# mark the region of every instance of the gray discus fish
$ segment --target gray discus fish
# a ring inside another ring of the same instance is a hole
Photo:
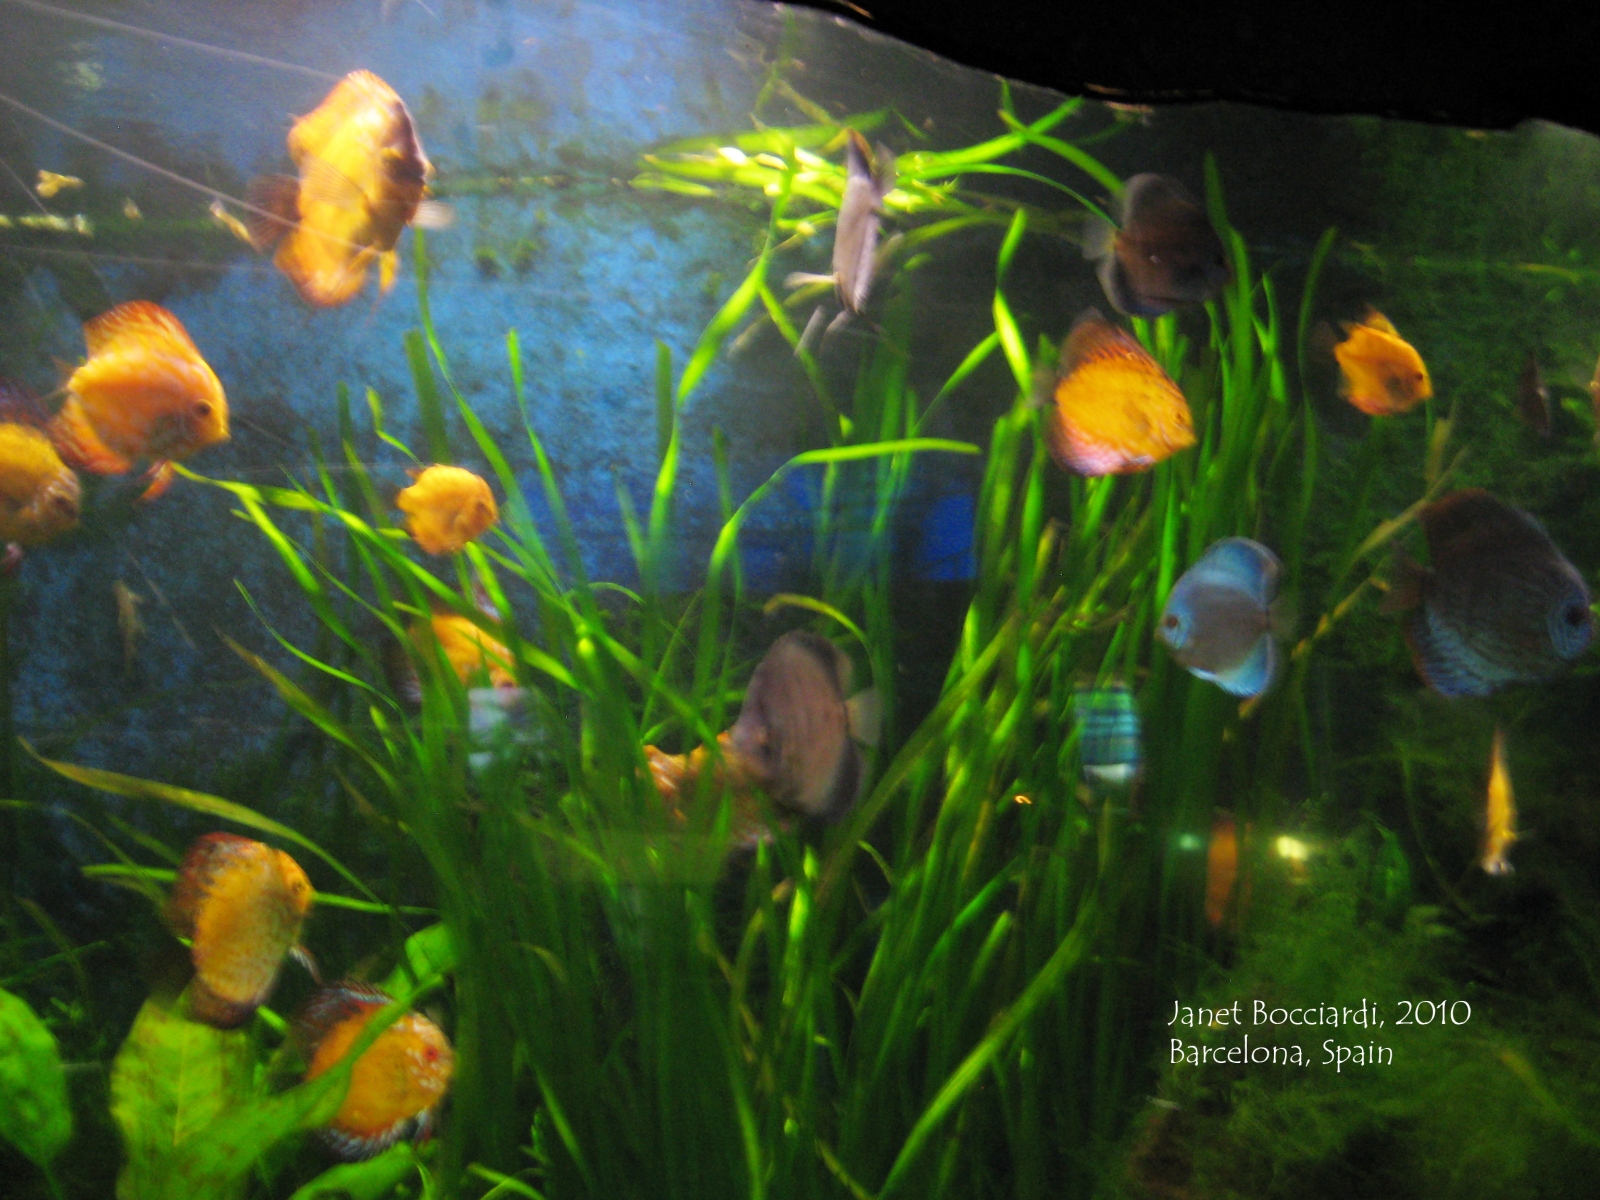
[[[829,640],[811,632],[793,631],[777,639],[752,675],[737,722],[730,731],[732,748],[777,804],[807,816],[835,819],[853,805],[865,780],[865,760],[852,734],[863,726],[861,698],[846,701],[853,668],[850,659]]]
[[[1145,172],[1128,180],[1114,208],[1117,227],[1097,218],[1091,221],[1084,240],[1084,257],[1099,261],[1098,275],[1108,300],[1120,313],[1148,318],[1159,316],[1184,303],[1202,303],[1215,298],[1233,275],[1221,241],[1206,215],[1175,179]]]
[[[1590,645],[1594,625],[1586,583],[1533,517],[1481,489],[1466,489],[1449,495],[1423,509],[1421,517],[1432,563],[1426,570],[1404,559],[1401,579],[1386,605],[1391,611],[1413,609],[1406,618],[1405,635],[1419,674],[1431,689],[1447,697],[1486,696],[1507,685],[1549,678],[1567,668]]]
[[[1275,555],[1266,547],[1250,539],[1235,537],[1218,541],[1178,580],[1168,597],[1157,632],[1179,663],[1197,677],[1211,681],[1235,696],[1250,697],[1266,692],[1277,672],[1279,659],[1274,630],[1280,619],[1275,597],[1281,568]]]

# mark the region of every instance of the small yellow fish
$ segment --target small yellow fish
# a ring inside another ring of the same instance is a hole
[[[214,199],[208,209],[214,222],[244,243],[254,248],[255,243],[249,230],[242,221],[227,210],[220,199]]]
[[[1420,354],[1399,336],[1393,324],[1380,313],[1371,309],[1359,323],[1345,325],[1347,338],[1334,347],[1333,352],[1342,372],[1341,392],[1354,407],[1369,415],[1378,416],[1404,413],[1432,395],[1431,380]]]
[[[1511,872],[1513,868],[1506,856],[1511,846],[1518,838],[1516,830],[1516,808],[1512,785],[1506,764],[1503,732],[1497,727],[1494,736],[1487,796],[1485,834],[1481,863],[1482,869],[1490,875],[1503,875]]]
[[[251,182],[248,198],[260,214],[252,222],[253,244],[264,249],[283,238],[273,260],[308,303],[326,308],[347,303],[364,287],[369,267],[376,259],[383,294],[393,288],[400,260],[394,246],[404,228],[412,222],[435,227],[450,223],[447,207],[424,203],[433,168],[423,151],[411,115],[397,93],[378,76],[362,69],[345,76],[314,111],[298,119],[289,132],[288,149],[300,176],[276,176]]]
[[[79,517],[80,487],[76,474],[65,465],[48,437],[33,424],[38,419],[31,410],[34,403],[10,383],[0,383],[0,412],[23,417],[28,423],[12,422],[0,423],[0,541],[26,547],[40,546],[76,526]]]
[[[340,1157],[352,1160],[370,1158],[403,1137],[428,1131],[435,1108],[448,1090],[454,1067],[454,1050],[443,1032],[431,1020],[413,1011],[391,1025],[356,1059],[342,1105],[319,1135]],[[297,1023],[296,1034],[310,1057],[305,1079],[314,1079],[331,1069],[344,1057],[373,1016],[390,1002],[390,996],[366,985],[347,981],[321,991],[312,997]]]
[[[226,833],[212,833],[195,840],[183,861],[168,906],[168,917],[177,935],[189,939],[195,976],[189,988],[190,1010],[195,1019],[222,1029],[242,1025],[270,995],[285,957],[296,947],[303,921],[315,894],[301,867],[289,855],[256,841]]]
[[[131,470],[137,461],[152,461],[151,485],[142,498],[153,499],[171,484],[171,461],[184,459],[205,447],[228,439],[228,408],[222,386],[176,317],[159,305],[143,300],[123,303],[83,325],[89,358],[67,380],[68,398],[48,429],[63,458],[73,465],[96,474],[120,474]]]
[[[136,657],[138,640],[146,631],[137,611],[138,606],[144,599],[129,588],[122,580],[118,579],[111,585],[117,613],[118,629],[122,639],[125,671],[131,671]]]
[[[73,176],[60,174],[40,169],[38,173],[38,177],[35,190],[40,197],[47,199],[52,198],[61,191],[84,187],[84,180]]]
[[[454,466],[433,465],[419,471],[412,470],[413,484],[398,493],[395,505],[407,515],[406,527],[422,549],[431,555],[443,555],[457,552],[491,528],[498,521],[498,509],[487,482],[473,472]]]
[[[131,221],[141,220],[143,216],[142,212],[136,202],[131,198],[125,198],[122,209],[123,214],[125,218]]]

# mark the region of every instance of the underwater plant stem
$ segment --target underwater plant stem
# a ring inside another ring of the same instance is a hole
[[[16,773],[15,736],[11,679],[13,667],[10,644],[10,617],[18,587],[18,580],[14,577],[0,583],[0,783],[5,799],[16,796]],[[19,809],[12,812],[12,836],[8,841],[10,849],[6,857],[7,885],[13,893],[17,892],[22,865],[27,859],[23,846],[25,828],[23,812]]]

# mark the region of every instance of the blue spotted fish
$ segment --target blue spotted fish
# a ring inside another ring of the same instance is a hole
[[[1139,710],[1134,695],[1125,684],[1115,683],[1103,688],[1076,687],[1073,698],[1073,714],[1080,728],[1079,757],[1084,780],[1091,785],[1124,786],[1136,780],[1142,765],[1142,740]]]
[[[1253,697],[1266,691],[1276,675],[1281,655],[1275,640],[1283,619],[1276,595],[1281,566],[1271,550],[1250,539],[1235,537],[1218,541],[1178,580],[1168,597],[1157,632],[1179,663],[1197,677],[1213,682],[1234,696]]]
[[[1445,697],[1486,696],[1510,684],[1543,680],[1564,670],[1587,649],[1595,631],[1589,593],[1581,574],[1566,560],[1536,519],[1481,489],[1467,489],[1450,494],[1425,508],[1420,515],[1432,563],[1428,569],[1402,558],[1399,578],[1384,607],[1391,611],[1408,611],[1404,631],[1418,673],[1430,688]]]

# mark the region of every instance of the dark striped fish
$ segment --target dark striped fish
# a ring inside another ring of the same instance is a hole
[[[1402,559],[1401,575],[1386,607],[1394,612],[1414,608],[1406,620],[1405,633],[1418,672],[1430,688],[1447,697],[1486,696],[1510,684],[1543,680],[1567,668],[1588,647],[1594,632],[1587,584],[1533,517],[1478,488],[1452,493],[1428,507],[1420,514],[1433,565],[1427,569]]]
[[[1125,684],[1116,683],[1103,688],[1077,687],[1073,697],[1073,714],[1080,728],[1079,755],[1084,780],[1092,785],[1123,786],[1137,778],[1142,764],[1142,742],[1140,716],[1135,697]]]

